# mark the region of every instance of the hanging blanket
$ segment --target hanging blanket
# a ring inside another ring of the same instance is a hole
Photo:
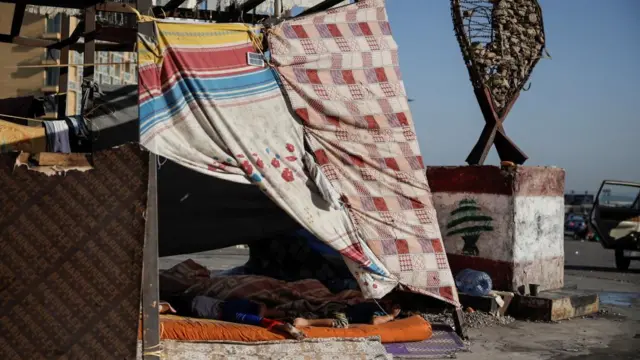
[[[457,305],[458,298],[445,252],[405,91],[399,68],[397,45],[392,36],[383,0],[363,0],[355,4],[284,22],[271,29],[268,41],[274,65],[280,74],[293,109],[305,125],[306,139],[323,173],[342,196],[350,211],[351,219],[366,241],[366,245],[403,286]]]
[[[317,237],[340,253],[359,283],[365,297],[381,297],[397,286],[398,282],[364,243],[362,235],[354,226],[347,210],[340,201],[331,197],[333,187],[324,176],[318,176],[319,169],[311,169],[301,160],[313,156],[306,153],[302,125],[289,110],[273,70],[267,67],[248,64],[248,53],[260,52],[256,45],[262,43],[253,27],[240,24],[191,24],[156,21],[157,42],[150,42],[141,36],[139,42],[139,80],[140,142],[150,151],[199,172],[231,181],[256,185],[292,217]],[[317,166],[313,160],[310,165]]]
[[[264,276],[252,275],[237,275],[209,277],[207,269],[191,260],[187,260],[167,270],[160,273],[160,287],[164,294],[170,295],[186,293],[209,296],[221,300],[238,298],[247,299],[263,303],[270,307],[296,314],[311,313],[330,314],[334,311],[339,311],[347,305],[361,303],[364,299],[360,291],[354,290],[346,290],[334,294],[318,280],[312,279],[306,279],[293,282],[287,282]]]

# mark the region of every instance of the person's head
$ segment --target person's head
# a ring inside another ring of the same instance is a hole
[[[389,313],[394,310],[393,309],[398,307],[391,299],[387,298],[384,298],[377,301],[379,305],[385,312]]]

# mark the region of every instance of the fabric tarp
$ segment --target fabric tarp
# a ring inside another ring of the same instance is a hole
[[[457,305],[458,298],[443,244],[399,67],[397,45],[392,36],[384,0],[364,0],[354,4],[282,23],[272,29],[268,38],[272,60],[282,79],[293,110],[304,123],[307,141],[323,171],[347,204],[352,220],[366,241],[366,245],[404,287]]]
[[[94,151],[106,149],[122,145],[128,143],[138,142],[139,138],[138,122],[138,87],[135,85],[99,85],[99,91],[95,91],[93,100],[86,112],[87,123],[92,135],[91,145]]]
[[[140,141],[148,150],[191,169],[226,180],[254,184],[258,187],[300,224],[341,253],[352,272],[359,274],[357,279],[366,297],[380,297],[395,288],[398,282],[369,250],[353,225],[347,211],[342,207],[336,209],[321,195],[316,184],[307,176],[302,159],[305,155],[302,126],[289,111],[273,71],[268,68],[247,65],[247,53],[258,51],[254,48],[256,29],[243,24],[191,24],[156,21],[157,42],[151,43],[141,36],[139,44]]]
[[[157,41],[152,43],[142,36],[139,41],[140,131],[141,143],[150,151],[204,174],[236,182],[256,185],[295,220],[342,255],[366,297],[380,298],[398,285],[458,305],[457,295],[442,243],[414,129],[398,67],[396,44],[391,36],[383,0],[368,0],[322,13],[281,23],[269,32],[269,43],[278,74],[269,68],[248,65],[246,54],[260,52],[254,45],[261,43],[257,29],[242,24],[191,24],[156,21]],[[277,78],[281,78],[295,112],[290,111]],[[314,155],[316,169],[311,169],[301,159]],[[327,194],[332,192],[342,195],[338,205]]]

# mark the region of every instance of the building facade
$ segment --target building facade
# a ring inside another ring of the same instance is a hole
[[[0,98],[7,98],[27,96],[41,96],[60,93],[60,87],[60,51],[4,43],[0,43],[0,66],[5,71],[0,71]],[[106,64],[96,66],[94,80],[99,84],[119,85],[137,83],[136,57],[134,53],[96,52],[95,62]],[[61,40],[62,24],[64,18],[69,22],[70,34],[75,29],[79,22],[77,17],[60,14],[43,15],[26,12],[20,34],[22,36],[53,40]],[[82,76],[83,70],[82,66],[69,66],[68,70],[66,95],[67,99],[66,115],[75,115],[80,113]],[[13,16],[14,4],[0,3],[0,33],[9,34]],[[68,64],[84,64],[84,54],[75,51],[69,51]],[[42,118],[56,118],[58,113],[48,113]]]

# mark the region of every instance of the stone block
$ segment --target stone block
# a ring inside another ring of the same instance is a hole
[[[454,274],[466,267],[486,272],[491,276],[495,289],[515,292],[520,285],[539,284],[540,291],[562,288],[564,283],[564,189],[565,173],[563,169],[551,167],[517,167],[505,170],[495,166],[474,166],[440,167],[427,167],[427,176],[433,196],[433,201],[451,268]]]

